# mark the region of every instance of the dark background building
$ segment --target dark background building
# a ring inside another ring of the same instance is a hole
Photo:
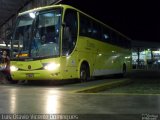
[[[122,33],[129,37],[133,40],[155,42],[153,41],[159,42],[160,36],[159,38],[160,26],[160,19],[159,12],[160,10],[158,0],[150,1],[140,0],[142,1],[136,0],[107,0],[103,1],[103,0],[99,1],[95,0],[2,0],[0,3],[0,9],[1,7],[0,14],[0,43],[2,43],[7,40],[8,27],[12,27],[14,24],[14,22],[18,13],[26,10],[41,6],[49,5],[58,2],[62,4],[69,4],[85,12],[98,19],[121,32]]]

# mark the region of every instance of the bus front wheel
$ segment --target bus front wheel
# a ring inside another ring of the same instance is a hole
[[[80,68],[80,78],[81,82],[85,82],[89,80],[90,79],[90,75],[89,66],[87,64],[83,63]]]

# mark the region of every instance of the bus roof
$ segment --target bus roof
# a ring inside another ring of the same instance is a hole
[[[26,11],[22,12],[18,14],[19,16],[25,14],[32,12],[35,12],[48,9],[54,8],[63,7],[67,5],[63,5],[59,4],[61,5],[53,5],[41,7],[36,8]]]
[[[106,27],[117,33],[122,36],[131,41],[131,38],[130,38],[126,36],[120,32],[113,28],[108,25],[107,25],[93,17],[87,14],[76,8],[69,5],[61,4],[57,5],[53,5],[41,7],[36,8],[23,12],[19,13],[18,16],[32,12],[35,12],[49,9],[54,8],[70,8],[75,10],[90,18],[101,24]]]

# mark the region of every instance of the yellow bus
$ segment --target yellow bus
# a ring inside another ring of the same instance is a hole
[[[55,80],[80,79],[84,81],[88,80],[93,77],[106,75],[113,74],[120,74],[124,75],[131,67],[131,61],[130,40],[129,38],[112,28],[96,19],[73,7],[68,5],[64,5],[55,5],[43,7],[38,8],[21,13],[18,15],[11,42],[11,60],[10,64],[11,76],[13,80]]]

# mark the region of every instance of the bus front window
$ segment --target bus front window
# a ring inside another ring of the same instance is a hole
[[[13,34],[12,44],[12,48],[13,54],[12,52],[12,57],[28,57],[29,45],[29,39],[31,36],[31,27],[33,23],[34,17],[29,14],[24,14],[26,15],[22,15],[17,18],[17,22],[15,28],[15,30]]]
[[[31,57],[45,57],[58,56],[59,54],[59,37],[60,25],[61,17],[60,10],[51,10],[53,11],[49,11],[40,13],[39,14],[35,23],[35,30],[33,34],[33,37],[31,45]]]
[[[18,17],[17,22],[14,33],[13,32],[12,47],[12,57],[17,58],[29,58],[29,57],[33,58],[37,58],[50,57],[59,56],[59,36],[61,17],[61,9],[53,9],[55,10],[42,11],[29,13],[23,14]]]

